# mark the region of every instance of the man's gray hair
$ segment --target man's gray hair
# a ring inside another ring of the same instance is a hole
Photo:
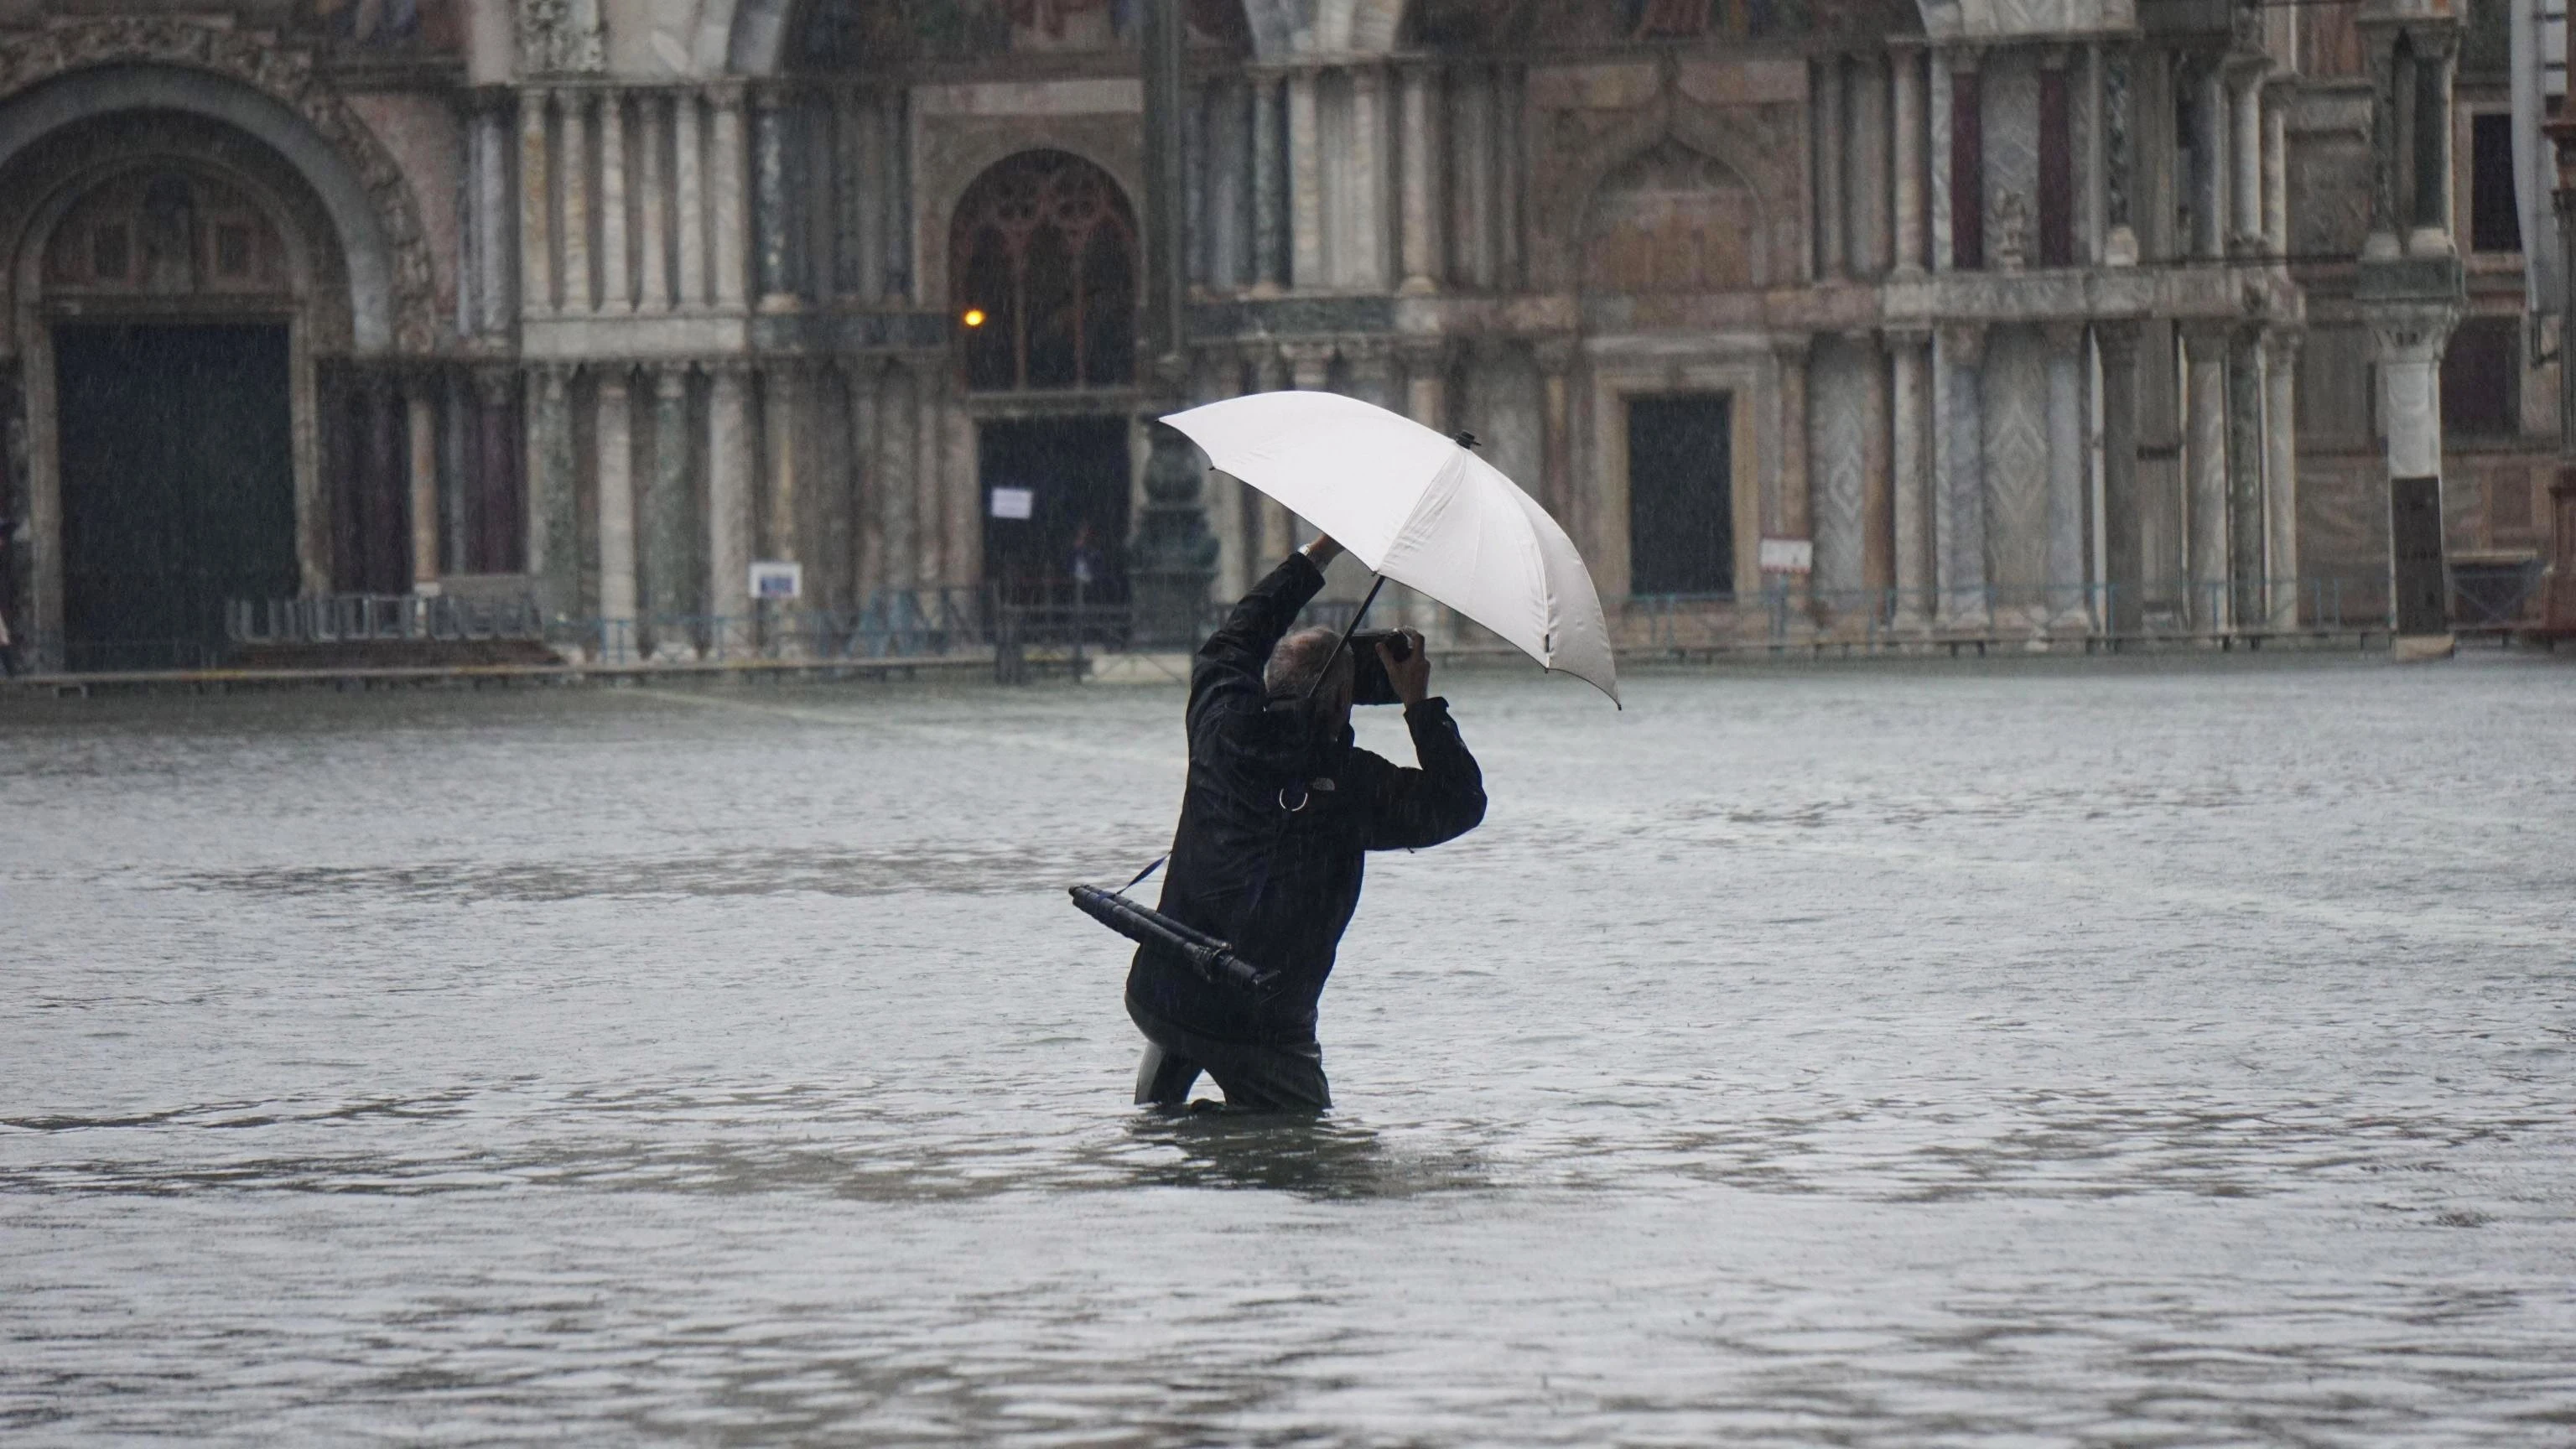
[[[1269,657],[1264,672],[1264,689],[1270,698],[1300,699],[1326,692],[1317,682],[1337,664],[1346,671],[1350,666],[1341,663],[1340,632],[1329,628],[1313,627],[1292,632],[1280,640]]]

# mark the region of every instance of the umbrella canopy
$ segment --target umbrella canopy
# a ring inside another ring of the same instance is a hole
[[[1552,517],[1512,481],[1461,443],[1391,411],[1335,393],[1284,391],[1243,396],[1169,415],[1161,420],[1196,442],[1217,469],[1235,476],[1317,526],[1379,575],[1417,589],[1505,638],[1548,668],[1586,680],[1618,700],[1615,666],[1599,597],[1578,550]]]

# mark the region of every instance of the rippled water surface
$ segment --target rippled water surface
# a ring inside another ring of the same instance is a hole
[[[12,1443],[639,1442],[2088,1445],[2571,1443],[2576,1415],[2576,669],[2496,658],[2407,670],[2364,662],[1752,672],[1633,679],[1625,714],[1575,685],[1490,673],[1446,681],[1495,800],[1481,831],[1440,851],[1378,858],[1323,1019],[1338,1111],[1308,1126],[1135,1113],[1118,943],[1065,904],[1063,883],[1124,878],[1167,837],[1179,782],[1178,694],[1160,690],[776,689],[8,703],[0,732],[0,1438]]]

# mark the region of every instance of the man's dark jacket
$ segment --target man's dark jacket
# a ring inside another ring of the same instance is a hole
[[[1347,724],[1323,737],[1297,702],[1267,700],[1262,676],[1269,655],[1323,581],[1321,571],[1300,552],[1275,569],[1239,603],[1194,659],[1187,717],[1189,764],[1186,792],[1158,909],[1185,923],[1230,941],[1245,960],[1283,975],[1277,994],[1260,1004],[1238,989],[1208,984],[1180,961],[1148,947],[1138,949],[1126,987],[1129,1007],[1209,1038],[1248,1042],[1313,1041],[1318,1000],[1362,888],[1365,850],[1426,847],[1452,839],[1479,824],[1486,805],[1479,770],[1440,697],[1404,711],[1421,768],[1402,768],[1354,745]]]

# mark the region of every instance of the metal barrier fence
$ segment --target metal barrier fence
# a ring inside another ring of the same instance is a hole
[[[2388,583],[2380,578],[2305,577],[2262,581],[2169,580],[2142,584],[2001,585],[1939,589],[1818,589],[1775,580],[1758,592],[1640,595],[1606,601],[1615,643],[1631,647],[1681,649],[1715,647],[1755,640],[1779,644],[1819,637],[1870,645],[1926,637],[1983,638],[2068,635],[2125,639],[2175,639],[2385,630],[2388,625]]]
[[[225,635],[230,644],[260,646],[395,641],[481,642],[495,640],[538,640],[546,637],[546,623],[532,596],[478,597],[404,594],[400,595],[330,595],[285,599],[227,601]]]
[[[16,660],[23,667],[55,662],[77,671],[212,668],[243,647],[418,641],[525,641],[602,664],[747,660],[899,660],[991,652],[999,673],[1022,678],[1033,656],[1079,668],[1087,654],[1129,649],[1131,610],[1122,602],[1003,603],[989,586],[875,590],[853,608],[800,610],[762,606],[749,615],[684,614],[620,619],[547,618],[531,595],[341,595],[228,603],[222,644],[199,640],[73,641],[21,637]],[[1867,648],[1943,640],[2037,638],[2173,640],[2384,631],[2389,627],[2387,578],[2323,576],[2249,582],[2169,580],[2137,585],[1991,586],[1975,589],[1817,589],[1777,582],[1746,593],[1639,595],[1605,600],[1614,643],[1623,648],[1682,651],[1818,641]],[[2526,621],[2545,577],[2540,564],[2461,564],[2453,570],[2453,627],[2469,632],[2507,633]],[[1356,604],[1345,599],[1310,603],[1300,623],[1345,627]],[[1201,620],[1202,633],[1221,621],[1231,601],[1211,600]]]

